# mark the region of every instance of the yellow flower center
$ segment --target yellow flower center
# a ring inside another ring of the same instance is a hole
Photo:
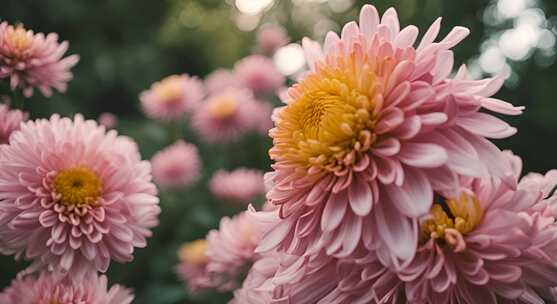
[[[179,256],[180,260],[196,266],[202,266],[208,263],[208,258],[206,254],[208,245],[207,241],[205,239],[201,239],[186,244],[182,246],[179,252]]]
[[[60,197],[60,201],[63,205],[70,206],[94,205],[98,197],[102,191],[102,182],[94,172],[87,168],[83,167],[73,167],[60,171],[54,179],[54,186],[56,194]]]
[[[329,62],[321,65],[292,89],[291,96],[293,100],[280,112],[276,121],[276,127],[273,131],[274,145],[270,152],[271,156],[274,160],[283,160],[307,167],[313,166],[330,171],[336,171],[353,164],[367,151],[376,140],[376,136],[373,131],[379,118],[377,114],[382,105],[377,87],[381,82],[374,72],[375,68],[368,64],[366,59],[357,61],[354,56],[334,58],[334,65]]]
[[[8,26],[7,30],[5,34],[4,39],[5,43],[9,45],[15,49],[17,55],[22,55],[23,52],[29,48],[32,42],[32,39],[30,35],[28,35],[26,29],[22,25],[18,25],[14,28],[13,26]]]
[[[447,230],[456,231],[461,235],[466,235],[474,230],[480,223],[483,217],[484,211],[476,196],[463,192],[458,199],[448,199],[443,202],[435,202],[431,210],[431,217],[423,222],[421,229],[421,242],[424,243],[431,239],[441,242],[451,243],[450,236],[447,235]]]
[[[170,103],[175,102],[180,99],[183,95],[184,91],[184,85],[182,81],[180,76],[174,75],[165,78],[159,82],[153,84],[153,89],[154,93],[158,98],[159,101],[163,103]]]
[[[208,106],[209,111],[213,117],[220,119],[224,119],[229,117],[233,115],[236,111],[238,107],[238,102],[234,98],[230,97],[223,97],[212,100]]]

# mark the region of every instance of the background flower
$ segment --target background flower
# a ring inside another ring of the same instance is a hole
[[[263,173],[258,170],[244,168],[240,168],[230,172],[222,170],[216,171],[210,181],[209,186],[212,194],[219,198],[247,204],[251,202],[252,199],[265,193],[265,189],[263,177]]]
[[[198,179],[202,168],[202,164],[197,147],[194,145],[181,140],[155,154],[151,161],[153,168],[153,175],[155,182],[164,188],[174,188],[182,186],[188,186]]]

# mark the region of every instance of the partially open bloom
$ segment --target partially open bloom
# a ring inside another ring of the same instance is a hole
[[[156,183],[164,188],[172,188],[189,186],[199,178],[202,166],[202,164],[197,147],[194,145],[181,140],[180,140],[172,145],[155,154],[151,161],[153,168],[153,176]]]
[[[179,277],[186,282],[189,292],[193,294],[197,293],[203,290],[214,286],[212,283],[207,271],[207,265],[209,261],[207,254],[207,241],[204,239],[200,239],[184,245],[180,248],[178,255],[179,259],[179,263],[176,268],[176,271]]]
[[[150,118],[165,121],[171,121],[180,120],[187,113],[191,112],[195,109],[204,96],[204,90],[202,82],[199,79],[185,75],[172,75],[165,78],[160,81],[153,84],[150,89],[141,93],[140,98],[143,109],[146,115]]]
[[[208,245],[207,254],[209,261],[207,268],[208,272],[211,274],[221,290],[230,290],[235,288],[239,285],[238,282],[242,275],[251,265],[255,261],[257,256],[254,251],[261,236],[261,232],[246,212],[244,212],[232,218],[227,217],[221,218],[219,229],[210,231],[207,236]]]
[[[10,135],[15,131],[19,130],[21,123],[27,120],[28,114],[16,109],[14,110],[10,109],[8,105],[0,105],[0,144],[7,144],[9,140]]]
[[[210,180],[209,186],[212,194],[219,198],[244,203],[250,203],[250,201],[256,197],[265,193],[265,187],[263,177],[263,173],[259,170],[243,168],[240,168],[230,172],[223,170],[217,171]]]
[[[252,130],[257,120],[257,111],[259,108],[257,102],[250,91],[246,89],[236,89],[232,88],[208,97],[193,115],[192,126],[204,141],[211,143],[225,143],[234,141],[238,139],[247,132]]]
[[[414,25],[400,29],[396,10],[390,9],[380,18],[374,6],[366,5],[361,11],[359,24],[350,21],[343,29],[340,37],[330,31],[323,46],[304,38],[303,44],[310,70],[288,93],[284,106],[274,113],[275,128],[270,131],[274,144],[269,154],[274,161],[273,187],[266,197],[270,202],[280,207],[280,214],[283,219],[260,243],[258,251],[279,250],[298,255],[325,249],[328,254],[341,258],[349,256],[360,244],[371,250],[381,250],[397,268],[414,257],[418,240],[418,219],[428,213],[433,202],[433,191],[458,190],[457,174],[479,177],[492,175],[501,178],[513,188],[512,170],[499,149],[485,138],[503,138],[514,134],[516,130],[497,118],[480,110],[485,109],[504,114],[519,115],[523,109],[491,97],[501,87],[503,80],[499,77],[477,81],[467,79],[467,69],[463,66],[453,78],[449,78],[454,61],[451,49],[470,33],[466,28],[456,27],[441,41],[435,43],[440,27],[440,19],[434,22],[418,45],[414,46],[419,31]]]
[[[20,24],[13,26],[5,22],[0,23],[0,78],[10,78],[10,85],[11,89],[22,88],[24,96],[28,97],[32,96],[34,89],[38,89],[44,96],[51,96],[53,88],[61,92],[65,92],[67,88],[67,82],[71,80],[73,76],[70,70],[79,60],[79,56],[73,55],[63,58],[64,55],[68,48],[68,41],[58,42],[58,35],[55,33],[44,34],[40,33],[35,34],[32,30],[27,30]]]
[[[257,33],[257,44],[260,49],[267,54],[271,54],[279,48],[287,44],[290,40],[289,36],[285,29],[281,26],[277,25],[272,25],[270,26],[265,26],[260,28]]]
[[[257,94],[272,94],[285,83],[285,78],[276,68],[272,60],[260,55],[251,55],[237,62],[234,68],[235,75],[242,86],[252,90]]]
[[[76,279],[86,275],[107,270],[111,261],[126,262],[133,260],[134,247],[146,247],[146,238],[152,235],[150,229],[158,224],[159,209],[156,186],[151,182],[151,168],[149,163],[141,160],[136,144],[128,137],[118,136],[116,131],[107,131],[92,120],[84,120],[80,114],[73,119],[53,115],[50,119],[42,119],[23,123],[20,130],[11,135],[9,145],[0,145],[0,241],[0,252],[34,261],[27,272],[43,268],[63,273]]]
[[[215,94],[227,89],[232,88],[238,88],[240,85],[236,77],[232,71],[224,69],[217,69],[207,76],[204,83],[207,90],[208,94]]]
[[[116,127],[118,123],[118,117],[112,113],[104,112],[98,117],[98,121],[100,125],[104,126],[109,129],[111,129],[116,128]]]
[[[106,276],[99,276],[95,275],[83,280],[75,281],[64,279],[52,273],[44,272],[37,277],[30,276],[20,279],[14,280],[11,285],[0,294],[0,304],[72,304],[76,303],[85,304],[128,304],[132,303],[134,296],[130,290],[117,285],[108,288],[108,281]]]

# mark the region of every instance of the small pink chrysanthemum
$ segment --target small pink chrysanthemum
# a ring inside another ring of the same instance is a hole
[[[254,128],[260,113],[257,113],[259,106],[250,91],[246,89],[236,89],[232,88],[210,96],[203,103],[196,111],[193,116],[192,123],[193,127],[204,141],[211,143],[225,143],[237,140],[243,135]]]
[[[24,96],[28,97],[32,96],[34,88],[38,89],[44,96],[51,96],[53,88],[61,92],[65,92],[67,88],[67,82],[71,80],[73,76],[70,70],[79,60],[79,56],[73,55],[62,58],[68,48],[68,42],[66,41],[59,43],[57,33],[50,33],[46,36],[42,33],[35,34],[32,30],[26,30],[21,24],[14,26],[4,22],[0,23],[0,78],[10,78],[10,84],[12,91],[19,87],[23,90]]]
[[[215,287],[207,271],[207,265],[209,261],[207,254],[207,248],[208,244],[205,239],[201,239],[186,244],[181,247],[178,253],[179,263],[176,267],[176,272],[181,279],[186,282],[188,290],[192,295],[206,289]]]
[[[98,120],[99,124],[109,129],[111,129],[116,128],[116,127],[118,123],[118,117],[112,113],[104,112],[98,117]]]
[[[291,40],[287,32],[282,26],[276,25],[269,26],[265,26],[259,29],[257,33],[257,44],[260,49],[267,54],[271,54],[281,47],[287,44]]]
[[[288,92],[284,107],[274,111],[275,127],[270,132],[274,145],[269,153],[274,162],[273,188],[267,195],[269,202],[279,207],[282,220],[261,242],[257,251],[278,250],[300,255],[325,249],[328,254],[341,258],[350,256],[360,244],[372,251],[379,247],[397,268],[414,257],[418,240],[418,219],[428,213],[433,202],[433,192],[458,189],[457,174],[476,177],[493,176],[501,178],[513,188],[512,170],[499,149],[485,138],[505,138],[515,133],[517,129],[480,109],[511,115],[519,115],[523,109],[491,97],[503,85],[503,79],[498,77],[478,81],[468,79],[466,67],[462,67],[454,77],[449,79],[454,61],[452,48],[468,35],[468,29],[456,27],[440,42],[435,41],[440,29],[440,19],[434,22],[415,48],[418,28],[410,25],[401,30],[396,11],[390,8],[381,18],[374,6],[366,5],[361,11],[359,24],[352,22],[345,25],[340,36],[332,32],[328,33],[323,48],[317,43],[308,39],[302,40],[310,70]]]
[[[95,275],[83,280],[75,281],[64,279],[52,273],[43,272],[37,277],[30,276],[20,279],[14,280],[11,285],[0,294],[0,304],[89,304],[131,304],[134,298],[131,290],[122,287],[118,285],[113,285],[109,290],[107,276],[99,276]]]
[[[0,144],[7,144],[9,140],[10,135],[15,131],[19,130],[21,123],[27,120],[28,114],[16,109],[14,110],[10,109],[7,105],[0,105]]]
[[[207,270],[212,276],[217,283],[221,290],[231,290],[238,287],[238,280],[244,271],[254,262],[257,257],[254,250],[261,236],[261,232],[246,211],[232,218],[226,217],[221,218],[219,229],[210,231],[207,236],[208,245],[207,250],[207,255],[209,259]]]
[[[224,69],[217,69],[207,76],[204,83],[208,94],[215,94],[227,89],[232,88],[238,88],[240,85],[236,77],[232,71]]]
[[[117,135],[116,131],[107,131],[92,120],[84,120],[80,114],[73,119],[53,115],[49,120],[43,119],[23,123],[20,130],[11,134],[9,145],[0,145],[0,248],[0,252],[34,261],[27,272],[43,268],[64,273],[74,278],[79,278],[98,271],[105,272],[111,261],[128,262],[133,260],[134,247],[146,247],[146,238],[152,235],[150,229],[158,224],[159,209],[156,186],[151,182],[151,168],[149,162],[141,161],[137,146],[130,138]]]
[[[237,62],[234,68],[235,75],[242,86],[252,90],[257,94],[272,94],[279,88],[284,85],[285,78],[276,68],[272,60],[260,55],[251,55]]]
[[[145,114],[150,118],[165,121],[174,121],[183,118],[184,114],[194,111],[204,96],[204,90],[202,82],[196,78],[185,74],[183,75],[172,75],[165,78],[160,81],[153,84],[150,89],[141,93],[139,97]]]
[[[211,193],[217,197],[222,199],[235,201],[247,204],[256,197],[265,193],[265,187],[263,177],[263,173],[259,170],[243,168],[240,168],[230,172],[223,170],[217,171],[210,180],[209,186]]]
[[[164,188],[172,188],[189,186],[199,178],[201,170],[202,164],[197,147],[194,145],[181,140],[180,140],[172,145],[155,154],[151,161],[153,169],[153,176],[156,183]]]

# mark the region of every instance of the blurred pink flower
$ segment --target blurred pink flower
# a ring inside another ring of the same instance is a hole
[[[202,82],[195,77],[184,74],[185,75],[172,75],[165,78],[160,81],[153,84],[150,89],[141,93],[140,98],[145,114],[150,118],[165,121],[174,121],[182,119],[185,113],[193,112],[204,96],[204,90]]]
[[[115,285],[109,289],[107,277],[94,275],[89,278],[83,280],[75,281],[63,279],[52,273],[43,272],[37,277],[30,276],[20,279],[14,280],[11,285],[0,294],[0,304],[73,304],[77,303],[84,304],[131,304],[134,298],[131,290]]]
[[[239,88],[240,85],[236,77],[232,71],[224,69],[217,69],[208,75],[205,80],[205,86],[207,90],[208,94],[215,94],[227,89],[234,88]]]
[[[441,42],[434,42],[440,29],[440,19],[434,22],[417,47],[413,47],[419,31],[414,25],[401,30],[396,11],[391,8],[380,18],[374,6],[366,5],[361,11],[359,25],[353,21],[344,26],[341,37],[332,32],[328,33],[323,47],[307,38],[302,41],[311,71],[289,90],[285,105],[274,112],[275,128],[269,131],[275,145],[269,150],[274,163],[273,187],[267,195],[269,201],[280,208],[282,221],[264,237],[256,251],[278,250],[297,255],[326,249],[327,254],[342,258],[349,257],[360,245],[374,251],[378,246],[382,257],[388,257],[393,267],[400,267],[414,257],[418,240],[418,219],[428,213],[432,205],[434,191],[458,190],[457,174],[480,177],[492,175],[502,179],[511,187],[515,186],[511,168],[500,150],[485,138],[505,138],[515,133],[516,129],[488,113],[480,112],[481,108],[504,114],[519,115],[523,109],[491,97],[503,85],[503,79],[498,77],[478,81],[468,79],[466,67],[462,67],[453,78],[449,78],[454,60],[451,49],[469,34],[467,28],[455,27]]]
[[[255,114],[259,107],[251,92],[246,89],[236,89],[232,88],[216,94],[209,96],[193,115],[192,126],[204,141],[211,143],[226,143],[238,140],[243,135],[254,128],[258,118]]]
[[[251,89],[257,94],[272,94],[279,88],[284,85],[285,78],[276,68],[272,60],[260,55],[251,55],[237,62],[234,68],[234,72],[240,84],[244,87]]]
[[[12,133],[20,129],[20,124],[28,119],[28,114],[16,109],[12,110],[6,105],[0,105],[0,144],[6,144],[9,142],[9,138]]]
[[[243,168],[240,168],[230,172],[223,170],[218,170],[213,176],[210,181],[209,186],[211,193],[217,197],[222,199],[235,201],[247,204],[256,197],[265,193],[265,187],[263,177],[263,173],[259,170]]]
[[[274,109],[273,105],[269,102],[259,101],[254,113],[254,119],[256,120],[255,125],[255,130],[266,137],[269,136],[269,132],[273,125],[272,116]]]
[[[53,115],[49,120],[43,119],[23,123],[20,130],[11,134],[10,145],[0,145],[0,252],[7,255],[15,254],[16,259],[23,258],[34,261],[27,272],[46,268],[63,273],[78,279],[89,274],[106,271],[111,261],[126,262],[133,260],[134,247],[146,247],[146,238],[152,235],[150,229],[158,224],[159,209],[156,186],[151,182],[151,168],[149,163],[141,160],[136,144],[128,137],[118,136],[116,131],[107,131],[92,120],[85,121],[81,115],[76,115],[74,120]]]
[[[71,80],[73,76],[70,70],[79,60],[79,56],[73,55],[62,58],[68,47],[68,42],[66,41],[59,43],[57,33],[51,33],[47,35],[40,33],[35,34],[32,30],[27,30],[20,24],[13,26],[5,22],[0,23],[0,78],[10,78],[10,83],[11,89],[22,88],[24,96],[28,97],[32,96],[34,88],[38,89],[44,96],[51,96],[53,88],[61,92],[65,92],[67,88],[67,82]]]
[[[272,54],[279,48],[287,44],[291,40],[287,32],[282,26],[278,25],[271,25],[269,26],[264,26],[259,29],[257,33],[257,44],[260,49],[264,52],[268,54]]]
[[[207,265],[209,261],[207,254],[207,247],[208,243],[205,239],[201,239],[183,245],[178,252],[179,263],[176,267],[176,271],[179,277],[185,282],[190,293],[195,294],[205,289],[211,288],[215,287],[211,280],[207,271]]]
[[[118,117],[112,113],[104,112],[98,117],[98,120],[99,124],[109,129],[111,129],[116,128],[116,127],[118,123]]]
[[[250,269],[243,283],[241,288],[236,289],[234,292],[234,297],[228,304],[268,304],[273,303],[273,285],[268,283],[274,276],[280,265],[280,260],[276,256],[266,255],[257,260]]]
[[[261,232],[246,212],[244,212],[231,218],[225,217],[221,218],[219,229],[210,231],[207,236],[208,245],[207,250],[207,255],[209,259],[207,270],[211,275],[221,290],[231,290],[238,287],[238,281],[244,270],[250,267],[256,258],[254,250],[261,236]]]
[[[181,140],[180,140],[172,145],[155,154],[151,161],[153,168],[153,176],[156,183],[164,188],[187,187],[197,180],[200,176],[202,164],[197,147],[194,145]]]

